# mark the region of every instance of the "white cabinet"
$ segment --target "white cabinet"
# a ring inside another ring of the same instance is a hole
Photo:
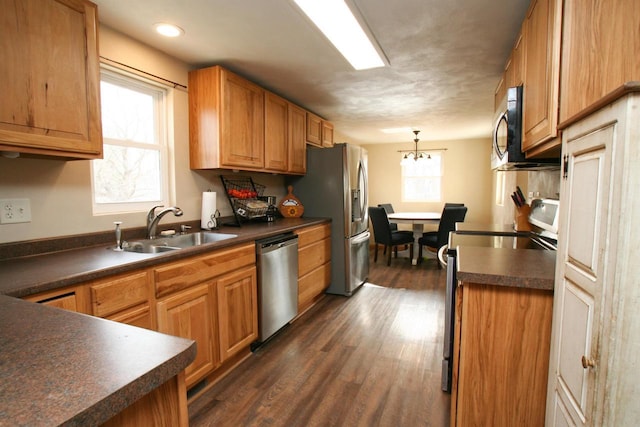
[[[546,426],[612,426],[633,425],[640,416],[637,396],[640,391],[640,375],[637,369],[640,359],[640,319],[637,314],[640,289],[638,282],[640,251],[638,225],[640,212],[640,94],[633,93],[624,96],[567,128],[563,134],[563,159],[564,165],[561,195],[560,231],[555,285],[553,327],[547,400]]]

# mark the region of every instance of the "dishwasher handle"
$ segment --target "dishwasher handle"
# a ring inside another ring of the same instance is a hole
[[[275,250],[298,244],[298,236],[292,233],[290,234],[280,235],[267,238],[256,241],[256,250],[259,254],[263,253],[267,253]]]

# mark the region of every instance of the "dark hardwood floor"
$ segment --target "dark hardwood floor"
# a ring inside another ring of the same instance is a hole
[[[260,348],[244,363],[189,405],[190,426],[448,426],[450,395],[442,392],[440,388],[443,325],[445,270],[438,269],[435,260],[429,259],[417,266],[411,266],[406,258],[394,259],[389,267],[379,259],[377,264],[371,263],[369,281],[350,298],[328,295],[311,310]]]

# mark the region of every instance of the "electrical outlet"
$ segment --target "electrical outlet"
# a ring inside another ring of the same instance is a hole
[[[20,223],[31,222],[31,218],[30,199],[0,199],[0,224]]]

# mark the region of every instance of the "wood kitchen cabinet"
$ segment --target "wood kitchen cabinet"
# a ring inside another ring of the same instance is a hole
[[[331,253],[330,224],[323,224],[309,227],[295,231],[299,238],[298,245],[298,313],[301,314],[312,306],[323,296],[331,281]]]
[[[319,147],[332,147],[334,144],[334,127],[332,123],[324,120],[320,117],[307,111],[306,116],[307,121],[306,126],[306,140],[308,144]]]
[[[189,72],[189,113],[190,147],[190,168],[195,169],[213,169],[217,168],[228,169],[263,170],[265,166],[264,143],[264,90],[251,82],[219,66],[214,66]]]
[[[640,352],[640,318],[637,314],[637,303],[640,299],[640,290],[638,286],[640,247],[637,220],[640,209],[640,173],[637,166],[640,162],[640,84],[636,83],[620,89],[614,98],[601,100],[599,108],[591,114],[563,129],[563,171],[561,190],[556,286],[554,301],[553,328],[547,399],[547,425],[596,426],[617,426],[636,425],[640,416],[637,398],[640,388],[637,373],[637,363]]]
[[[220,349],[221,361],[227,360],[246,348],[258,338],[257,275],[255,265],[227,274],[218,278],[216,283],[218,304]]]
[[[291,174],[306,174],[306,111],[292,103],[288,103],[288,164],[287,171]]]
[[[255,246],[253,242],[218,250],[206,255],[201,255],[153,268],[157,305],[158,331],[195,340],[198,344],[198,351],[195,361],[186,369],[186,383],[189,388],[209,375],[223,362],[233,355],[237,354],[257,338],[257,286],[255,268]]]
[[[86,289],[84,286],[72,286],[74,287],[63,288],[37,294],[23,298],[28,301],[76,312],[88,314],[90,311],[87,304],[88,299]]]
[[[640,80],[640,62],[638,58],[639,47],[638,36],[638,22],[640,22],[640,11],[637,0],[564,0],[562,44],[560,122],[568,120],[627,82]]]
[[[548,362],[553,296],[553,291],[546,290],[473,283],[463,283],[456,291],[454,354],[451,407],[451,426],[489,426],[496,427],[529,426],[536,427],[544,425]]]
[[[215,283],[207,281],[175,294],[157,302],[158,331],[165,333],[194,340],[197,344],[197,353],[195,359],[185,370],[185,380],[187,388],[193,386],[220,365],[219,348],[217,334],[217,323]]]
[[[548,150],[560,146],[557,128],[558,121],[560,57],[562,18],[562,0],[533,0],[530,5],[523,26],[525,41],[523,79],[524,84],[523,95],[523,134],[522,149],[529,154]]]
[[[265,92],[264,107],[265,120],[264,127],[265,160],[264,169],[268,171],[277,172],[286,172],[288,168],[288,101],[276,95],[269,92]]]
[[[0,16],[0,44],[3,56],[0,66],[0,91],[2,98],[0,105],[0,150],[55,157],[88,159],[102,157],[102,135],[100,109],[97,6],[89,1],[79,0],[56,1],[52,0],[1,0],[0,7],[3,12]]]
[[[278,96],[266,91],[265,100],[265,170],[271,172],[281,172],[293,174],[304,174],[306,170],[306,147],[305,138],[306,114],[303,109]]]
[[[156,329],[155,313],[152,309],[152,298],[153,288],[150,269],[124,274],[99,280],[86,285],[89,289],[92,310],[91,315],[152,330]]]

